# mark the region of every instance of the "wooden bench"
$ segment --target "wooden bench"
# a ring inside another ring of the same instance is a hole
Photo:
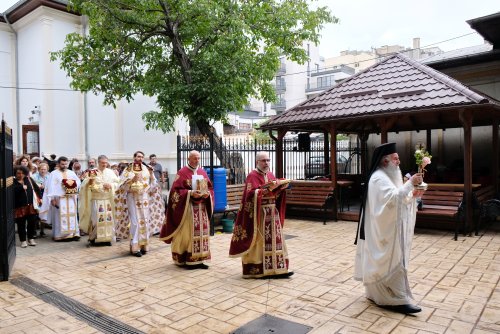
[[[227,203],[226,207],[223,213],[224,218],[228,216],[231,212],[236,218],[237,212],[240,207],[245,184],[235,184],[233,185],[227,185],[226,191]]]
[[[286,202],[287,210],[293,211],[295,209],[301,209],[300,213],[303,214],[305,209],[309,210],[313,209],[320,210],[323,215],[324,224],[326,224],[328,210],[331,209],[335,221],[337,220],[334,196],[334,184],[330,181],[303,181],[293,180],[291,183],[290,188],[286,190]]]
[[[475,235],[477,236],[479,233],[480,224],[488,219],[493,219],[497,206],[498,208],[497,198],[497,194],[494,185],[483,186],[473,192],[473,205],[475,220]]]
[[[464,195],[464,191],[448,190],[450,187],[442,187],[429,185],[428,189],[424,194],[422,198],[423,204],[421,209],[417,211],[417,222],[420,226],[428,224],[431,227],[441,226],[448,227],[450,223],[454,223],[455,234],[454,239],[457,240],[458,231],[460,222],[463,221],[465,207],[463,199]],[[440,223],[444,223],[448,226],[444,226]]]

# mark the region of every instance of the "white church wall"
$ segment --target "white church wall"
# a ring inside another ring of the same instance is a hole
[[[130,104],[125,101],[118,102],[116,110],[110,106],[102,106],[103,97],[90,93],[86,94],[70,89],[71,80],[60,67],[59,61],[51,62],[49,53],[63,48],[66,35],[73,32],[82,33],[82,18],[78,16],[45,7],[39,7],[16,22],[13,26],[17,32],[19,79],[19,112],[20,125],[16,124],[16,98],[15,89],[0,89],[0,97],[2,101],[4,117],[19,138],[23,124],[38,124],[40,128],[40,153],[64,155],[70,158],[75,157],[82,161],[84,166],[88,157],[96,157],[100,154],[106,154],[112,162],[131,160],[134,151],[141,150],[147,154],[155,153],[163,166],[168,168],[170,173],[175,173],[176,163],[176,132],[164,134],[160,131],[147,131],[141,117],[144,112],[156,109],[155,99],[138,95]],[[0,66],[0,86],[15,86],[15,38],[8,25],[0,23],[0,61],[4,66]],[[176,128],[181,134],[190,131],[185,121],[179,119],[176,123]],[[17,141],[14,135],[14,150],[18,153],[22,152],[22,143]],[[40,110],[40,115],[32,114],[32,110]]]
[[[7,24],[0,24],[0,64],[3,64],[0,67],[0,100],[1,102],[0,115],[7,123],[9,127],[15,127],[16,125],[15,111],[16,105],[16,91],[14,87],[15,81],[15,69],[14,65],[15,53],[14,35]],[[14,146],[17,146],[17,139],[14,135]]]

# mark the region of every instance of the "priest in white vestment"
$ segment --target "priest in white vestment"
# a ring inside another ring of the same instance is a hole
[[[108,158],[104,155],[98,156],[98,168],[87,170],[84,175],[85,178],[81,185],[80,192],[79,210],[80,226],[81,230],[89,234],[89,241],[91,244],[100,243],[106,243],[109,245],[116,240],[115,231],[115,209],[114,196],[119,184],[120,179],[111,169],[107,168]]]
[[[405,314],[421,312],[421,307],[412,304],[412,297],[407,274],[408,264],[416,217],[416,198],[423,194],[423,190],[419,190],[414,187],[422,182],[422,175],[417,173],[404,183],[399,166],[400,162],[395,143],[388,143],[377,147],[374,152],[365,195],[363,201],[356,239],[357,246],[355,262],[355,279],[364,282],[366,297],[381,307]]]
[[[48,224],[52,226],[53,240],[68,240],[70,239],[78,241],[80,237],[79,226],[77,211],[77,200],[79,188],[81,183],[80,180],[74,172],[68,169],[69,162],[66,157],[62,156],[58,159],[59,168],[50,173],[44,193],[40,212],[42,219],[46,217]]]

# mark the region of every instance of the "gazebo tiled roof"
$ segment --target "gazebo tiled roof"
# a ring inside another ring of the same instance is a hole
[[[402,54],[395,54],[357,74],[325,92],[272,118],[261,127],[264,129],[313,130],[322,124],[334,122],[339,131],[350,132],[379,132],[377,119],[397,116],[391,131],[453,127],[461,127],[457,110],[475,107],[475,125],[490,124],[492,105],[497,114],[500,110],[500,102],[470,89],[457,81],[427,66],[410,59]],[[488,110],[482,111],[487,104]],[[426,116],[419,115],[424,112]]]

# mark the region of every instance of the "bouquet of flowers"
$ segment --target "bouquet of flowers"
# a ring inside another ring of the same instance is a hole
[[[419,149],[415,151],[415,155],[416,163],[418,167],[418,173],[425,173],[425,167],[430,164],[431,164],[431,160],[432,156],[424,149]]]
[[[426,170],[425,167],[430,164],[431,164],[431,160],[432,156],[424,149],[417,149],[414,154],[418,168],[418,173],[422,173],[422,180]],[[427,187],[427,183],[426,185],[423,181],[420,187],[425,190]]]

